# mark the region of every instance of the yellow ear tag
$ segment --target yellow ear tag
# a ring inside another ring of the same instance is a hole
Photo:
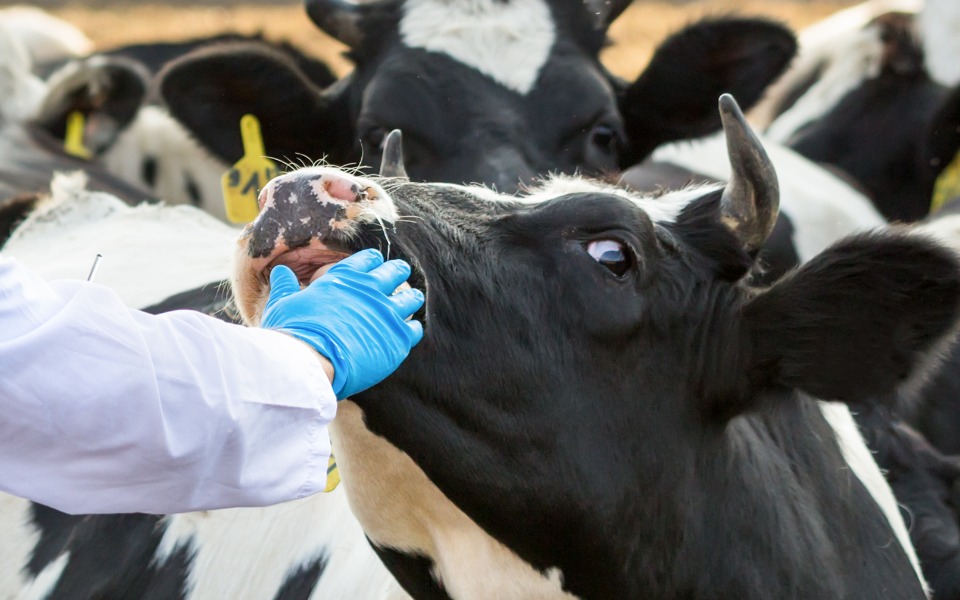
[[[334,456],[331,455],[328,462],[327,477],[326,486],[323,492],[329,492],[334,490],[340,483],[340,478],[338,468]]]
[[[935,181],[931,203],[930,212],[932,213],[938,211],[945,203],[953,198],[960,196],[960,152],[958,152],[951,163],[944,169]]]
[[[273,162],[265,157],[265,150],[259,122],[254,115],[248,114],[243,116],[240,122],[241,134],[245,155],[228,171],[220,178],[227,218],[231,223],[247,223],[255,219],[259,211],[258,196],[261,189],[273,178],[277,176],[278,172]]]
[[[92,153],[84,145],[84,140],[85,118],[82,112],[75,111],[69,114],[66,124],[66,131],[64,145],[64,149],[66,153],[72,156],[84,159],[88,159],[92,158]]]

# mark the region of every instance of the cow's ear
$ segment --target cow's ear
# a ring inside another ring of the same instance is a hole
[[[144,101],[148,85],[148,72],[138,63],[128,59],[95,55],[91,57],[70,61],[49,76],[48,81],[48,92],[31,122],[58,139],[65,140],[70,120],[77,114],[82,115],[83,134],[82,138],[83,144],[93,155],[98,155],[110,148],[135,117]]]
[[[960,262],[953,251],[917,234],[887,232],[858,235],[837,243],[748,302],[741,312],[744,339],[750,349],[747,373],[751,388],[776,387],[800,389],[820,399],[869,403],[889,396],[904,383],[922,381],[953,336],[960,312]]]
[[[784,26],[763,19],[726,18],[700,21],[671,36],[659,46],[647,67],[635,82],[622,90],[619,101],[630,143],[622,166],[631,165],[646,157],[653,149],[664,143],[706,135],[719,129],[721,125],[714,100],[725,92],[735,96],[743,109],[747,110],[758,101],[767,86],[783,72],[795,55],[797,47],[795,36]]]
[[[287,56],[257,44],[222,44],[195,51],[170,63],[157,76],[158,93],[174,118],[184,125],[194,138],[219,158],[232,165],[244,155],[239,121],[245,114],[252,114],[259,119],[267,157],[299,161],[303,158],[317,160],[324,158],[336,163],[345,162],[352,143],[352,131],[344,104],[339,96],[324,93],[311,82]]]

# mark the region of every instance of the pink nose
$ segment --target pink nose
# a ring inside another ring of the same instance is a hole
[[[368,198],[368,190],[348,174],[336,172],[311,173],[306,170],[279,176],[270,181],[261,191],[258,197],[258,204],[261,212],[267,207],[273,205],[274,201],[287,202],[291,193],[295,196],[306,194],[311,195],[319,200],[328,199],[346,203],[359,202]]]
[[[341,200],[347,202],[358,202],[364,198],[366,194],[358,184],[344,176],[337,174],[324,173],[321,177],[321,181],[324,188],[331,198]]]

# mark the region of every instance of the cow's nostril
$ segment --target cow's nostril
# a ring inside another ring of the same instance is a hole
[[[334,175],[324,174],[322,178],[322,183],[325,190],[331,198],[348,202],[358,202],[366,198],[366,190],[362,188],[356,183],[346,178]]]

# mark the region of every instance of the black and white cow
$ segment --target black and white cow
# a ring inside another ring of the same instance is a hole
[[[110,172],[133,184],[146,188],[158,197],[175,204],[190,203],[226,221],[220,179],[239,155],[228,162],[212,156],[195,141],[179,122],[151,97],[141,108],[124,132],[118,136],[113,145],[102,153],[99,160]],[[154,42],[123,46],[104,50],[102,55],[130,59],[145,66],[152,78],[167,63],[201,48],[215,48],[225,44],[241,43],[281,54],[291,60],[313,85],[326,87],[337,79],[326,63],[308,55],[288,42],[270,40],[260,35],[226,33],[178,42]]]
[[[945,38],[936,34],[960,19],[960,4],[932,1],[928,7],[917,2],[870,2],[843,12],[801,34],[801,51],[792,69],[770,90],[770,97],[761,110],[776,117],[767,130],[768,139],[784,143],[811,160],[839,171],[861,186],[888,220],[915,221],[928,214],[935,180],[954,157],[960,144],[960,87],[948,87],[934,77],[934,63],[945,58],[954,63],[960,61],[955,45],[937,49],[925,41]],[[938,14],[938,20],[918,17],[918,12]]]
[[[14,498],[5,498],[0,524],[8,540],[0,567],[0,594],[12,597],[273,598],[395,598],[403,595],[383,569],[346,506],[342,489],[296,503],[263,509],[245,509],[165,517],[131,516],[70,517]],[[51,278],[85,276],[95,252],[105,254],[96,281],[117,289],[128,304],[159,310],[186,307],[223,308],[224,300],[215,283],[227,275],[236,231],[188,206],[125,206],[113,198],[80,190],[76,182],[59,179],[54,200],[44,204],[19,228],[4,250]],[[721,243],[725,236],[716,224],[701,232],[695,225],[706,224],[704,211],[722,195],[716,186],[653,199],[575,181],[553,182],[551,189],[527,202],[472,188],[422,185],[424,203],[437,202],[452,219],[441,229],[460,238],[459,210],[476,210],[479,219],[493,206],[511,211],[525,205],[529,219],[504,216],[505,232],[539,234],[539,211],[552,205],[569,217],[570,233],[594,229],[609,202],[635,217],[616,224],[621,233],[649,226],[655,235],[630,241],[634,251],[660,247],[659,235],[670,232],[676,236],[662,247],[665,264],[645,262],[650,284],[660,280],[659,269],[667,264],[691,269],[724,287],[715,277],[736,277],[731,260],[748,268],[749,255]],[[428,575],[429,561],[404,556],[430,545],[447,594],[468,597],[471,589],[481,597],[560,597],[557,571],[547,578],[537,575],[506,546],[495,543],[414,468],[408,457],[387,451],[378,479],[402,505],[361,506],[366,515],[406,536],[412,518],[434,524],[430,537],[417,537],[401,554],[380,548],[381,555],[411,588],[428,597],[437,589]],[[549,302],[510,319],[549,317],[563,306],[583,306],[590,314],[547,329],[512,330],[513,319],[497,324],[510,341],[484,345],[489,356],[463,374],[484,371],[490,384],[550,381],[543,370],[529,372],[520,361],[510,369],[489,371],[486,360],[519,358],[545,350],[579,331],[591,345],[610,347],[595,358],[615,361],[593,371],[598,374],[618,361],[617,320],[637,312],[603,308],[617,297],[582,284],[565,286],[564,264],[579,270],[587,256],[564,253],[562,263],[553,264],[529,236],[530,244],[496,256],[501,265],[490,269],[478,265],[471,281],[484,288],[492,308],[519,301],[514,258],[527,262]],[[822,404],[829,423],[842,432],[839,450],[828,440],[826,461],[847,460],[858,477],[847,471],[841,493],[863,494],[860,482],[878,494],[908,557],[913,555],[895,503],[843,404]],[[498,424],[517,423],[505,439],[518,451],[502,463],[504,479],[488,490],[512,502],[517,498],[515,461],[540,456],[549,432],[521,426],[538,411],[515,398],[496,412]],[[438,337],[442,328],[453,327],[457,335],[477,332],[476,316],[488,313],[465,310],[461,314],[432,312],[450,301],[476,302],[476,286],[444,292],[439,279],[428,275],[428,325]],[[587,279],[602,287],[630,258],[603,239],[589,249],[606,266]],[[411,251],[402,222],[385,209],[378,216],[399,226],[381,241],[391,256],[399,247]],[[337,443],[345,445],[360,413],[355,404],[343,403],[338,421],[344,430]],[[567,467],[569,452],[540,462],[546,478]],[[736,416],[727,427],[739,433],[751,431],[760,419]],[[355,448],[342,447],[345,473],[356,473],[356,485],[370,484],[349,462]],[[468,347],[449,355],[455,368],[475,359],[475,349]],[[798,400],[799,407],[770,408],[785,418],[796,412],[809,416],[809,400]],[[616,482],[626,456],[595,472]],[[612,491],[594,486],[595,508],[611,507]],[[568,192],[587,202],[579,209],[568,199],[537,203],[548,195]],[[815,411],[808,433],[834,439]],[[577,444],[587,459],[608,446],[587,444],[590,435]],[[473,464],[484,457],[444,453],[439,459]],[[891,535],[876,552],[904,557]],[[857,514],[873,514],[872,499],[857,497]],[[623,437],[649,447],[642,428]],[[460,209],[445,204],[451,192],[465,202]],[[439,370],[437,384],[455,378],[450,370]],[[288,230],[285,237],[291,242],[308,231]],[[802,446],[815,454],[811,439],[801,434]],[[359,432],[361,442],[388,444]],[[493,236],[488,250],[495,252],[502,237]],[[908,567],[905,582],[919,588]],[[677,300],[683,305],[685,288],[676,288]],[[764,497],[774,500],[780,495],[772,487]],[[577,413],[590,415],[591,406],[583,404]],[[611,407],[609,395],[595,405]],[[563,365],[543,364],[552,373]],[[383,487],[368,497],[376,503]],[[423,492],[434,497],[424,506]],[[721,237],[700,236],[712,230]]]
[[[0,246],[9,234],[10,228],[32,205],[31,197],[49,189],[53,174],[58,171],[84,170],[90,189],[109,192],[132,203],[155,199],[150,192],[130,184],[105,170],[102,165],[68,154],[64,146],[64,134],[69,114],[78,113],[85,117],[87,132],[86,141],[92,153],[111,144],[136,113],[146,90],[146,81],[135,64],[120,59],[94,58],[73,62],[45,81],[32,75],[30,54],[18,36],[0,21],[0,208],[6,209],[0,227]],[[15,204],[20,210],[7,203],[19,197]]]
[[[261,194],[262,212],[240,239],[234,281],[238,307],[245,319],[255,323],[269,292],[266,275],[276,264],[287,264],[305,278],[361,247],[377,247],[414,265],[413,285],[425,288],[424,340],[392,377],[340,406],[332,433],[353,509],[391,571],[414,596],[426,598],[524,597],[925,598],[897,508],[843,402],[875,405],[898,388],[915,386],[941,342],[955,328],[960,306],[960,263],[953,252],[927,238],[896,231],[860,235],[840,242],[766,290],[741,284],[777,216],[777,175],[729,97],[720,100],[735,175],[727,186],[700,187],[652,198],[578,180],[560,179],[522,199],[472,187],[365,179],[322,167],[304,169],[275,179]]]
[[[159,88],[172,115],[221,160],[231,163],[243,156],[238,124],[243,114],[254,113],[262,123],[267,155],[300,163],[302,158],[377,168],[386,132],[401,128],[407,141],[407,170],[414,180],[485,183],[508,193],[539,175],[558,172],[596,174],[618,171],[667,141],[699,136],[720,129],[712,98],[730,91],[749,106],[786,66],[796,50],[792,32],[767,20],[726,18],[697,22],[665,40],[636,82],[625,82],[611,75],[598,60],[609,27],[630,1],[492,0],[385,0],[361,4],[340,0],[306,0],[307,11],[319,27],[348,46],[355,70],[325,90],[310,82],[286,56],[243,45],[196,53],[172,64],[161,73]]]

